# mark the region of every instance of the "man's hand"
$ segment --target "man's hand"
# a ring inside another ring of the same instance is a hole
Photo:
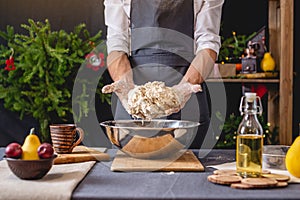
[[[189,67],[189,68],[181,81],[178,85],[173,86],[173,88],[176,92],[178,96],[180,103],[180,107],[178,108],[171,109],[167,111],[165,111],[169,114],[175,113],[179,111],[184,107],[186,103],[190,98],[193,93],[196,93],[203,90],[200,84],[201,83],[205,81],[205,80],[211,72],[212,69],[214,65],[214,61],[216,58],[217,53],[210,49],[204,49],[200,51],[199,51]]]
[[[174,108],[167,111],[166,112],[167,115],[171,115],[170,114],[179,112],[185,105],[186,103],[190,98],[193,93],[201,92],[202,90],[202,88],[200,84],[192,84],[188,82],[183,79],[179,84],[172,87],[176,94],[177,94],[180,105],[180,107]]]
[[[133,82],[134,81],[126,80],[126,78],[125,78],[112,83],[112,84],[104,86],[102,89],[102,93],[115,93],[118,97],[126,111],[128,112],[128,94],[135,86]]]
[[[135,86],[133,80],[133,76],[131,67],[127,56],[125,53],[121,52],[114,51],[109,54],[107,58],[108,68],[109,73],[111,77],[114,82],[111,84],[107,85],[102,88],[102,93],[114,93],[117,95],[126,111],[128,111],[128,95],[129,91],[133,89]]]

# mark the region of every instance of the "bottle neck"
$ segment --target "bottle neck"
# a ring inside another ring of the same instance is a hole
[[[250,113],[245,113],[243,117],[244,120],[249,121],[258,121],[257,114],[256,113],[248,112]]]
[[[258,110],[257,101],[253,99],[245,99],[245,101],[243,101],[244,105],[245,106],[240,107],[242,112],[241,112],[243,116],[243,119],[240,124],[238,130],[238,134],[241,135],[247,134],[254,135],[261,135],[263,134],[263,130],[258,119],[257,114],[259,114]]]
[[[252,102],[246,102],[246,104],[243,117],[243,121],[247,122],[247,126],[251,126],[252,123],[260,123],[258,122],[257,113],[258,113],[257,110],[256,102],[254,101]]]
[[[253,102],[246,101],[246,106],[244,112],[245,115],[252,115],[256,116],[257,112],[257,108],[256,101],[251,101]]]

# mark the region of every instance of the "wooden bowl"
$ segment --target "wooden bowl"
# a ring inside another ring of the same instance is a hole
[[[52,167],[54,159],[58,156],[57,155],[53,155],[53,157],[48,159],[30,160],[26,160],[10,158],[5,157],[4,159],[6,160],[10,169],[18,178],[28,180],[33,180],[40,179],[46,175]]]

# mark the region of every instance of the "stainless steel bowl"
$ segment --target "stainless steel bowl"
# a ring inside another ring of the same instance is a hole
[[[286,154],[289,148],[289,146],[281,145],[265,145],[263,148],[263,162],[264,168],[270,168],[275,169],[286,170],[285,160]]]
[[[113,144],[126,154],[132,157],[139,158],[144,158],[148,159],[155,158],[162,158],[171,156],[176,153],[185,148],[188,148],[195,136],[198,127],[200,123],[191,121],[173,120],[118,120],[114,121],[108,121],[100,123],[100,125],[105,127],[107,136],[111,142]]]

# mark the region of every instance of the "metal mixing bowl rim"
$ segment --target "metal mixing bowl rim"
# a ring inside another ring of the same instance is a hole
[[[163,120],[156,119],[152,120],[111,120],[105,121],[100,123],[100,125],[105,127],[120,128],[138,130],[158,130],[171,129],[175,129],[192,128],[197,127],[202,124],[201,123],[192,121],[184,120]],[[184,126],[163,127],[141,127],[123,126],[117,126],[112,124],[116,124],[117,122],[124,123],[124,124],[128,123],[137,122],[145,123],[150,122],[162,122],[160,123],[168,122],[172,123],[173,122],[178,123],[176,122],[183,123],[188,123],[188,125]]]

